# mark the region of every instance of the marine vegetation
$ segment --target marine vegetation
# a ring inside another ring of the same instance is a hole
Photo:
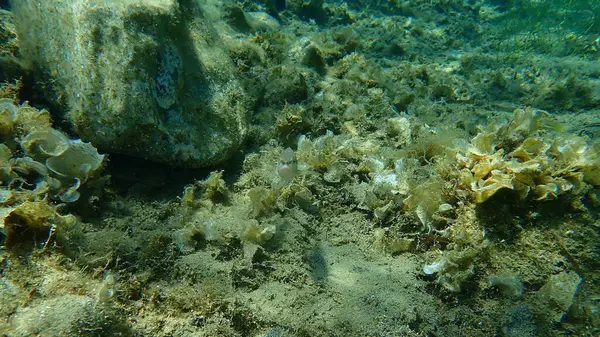
[[[184,0],[68,1],[14,0],[0,5],[0,336],[270,336],[464,336],[477,337],[600,336],[600,90],[599,3],[595,1],[323,0]]]

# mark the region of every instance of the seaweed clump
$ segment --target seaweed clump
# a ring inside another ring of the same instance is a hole
[[[1,135],[3,142],[0,146],[2,174],[2,181],[6,186],[25,191],[29,190],[33,187],[32,196],[40,198],[48,196],[52,199],[67,203],[75,202],[80,198],[79,188],[87,182],[92,182],[87,185],[97,187],[96,193],[100,192],[98,187],[103,186],[107,179],[99,177],[103,169],[104,155],[99,154],[93,145],[77,140],[71,140],[62,132],[52,127],[49,113],[45,110],[38,110],[26,104],[18,106],[5,99],[0,101]]]
[[[32,242],[39,247],[46,247],[56,231],[75,222],[74,218],[59,214],[61,206],[78,201],[83,193],[87,195],[86,202],[93,202],[101,196],[102,189],[109,177],[100,175],[103,169],[104,155],[100,155],[92,145],[78,140],[71,140],[62,132],[52,127],[50,116],[47,110],[38,110],[26,104],[16,105],[9,100],[3,98],[0,102],[0,168],[0,203],[2,210],[3,220],[0,229],[5,237],[4,244],[8,249]]]
[[[531,198],[537,200],[553,199],[566,192],[582,194],[589,190],[585,187],[600,187],[600,157],[598,153],[598,145],[590,144],[586,138],[570,135],[558,135],[552,131],[560,131],[560,126],[551,118],[550,114],[542,110],[528,108],[515,110],[512,119],[505,123],[493,125],[481,130],[470,142],[459,148],[456,156],[457,160],[463,167],[460,172],[460,186],[470,191],[476,203],[483,203],[503,188],[517,192],[519,199]]]
[[[468,142],[459,142],[447,148],[454,157],[449,166],[454,168],[445,178],[455,182],[453,194],[459,197],[455,220],[440,233],[447,243],[442,245],[442,255],[423,267],[425,275],[435,275],[436,283],[449,292],[456,293],[463,291],[470,280],[478,274],[477,266],[485,262],[492,263],[497,246],[493,244],[490,234],[498,224],[481,217],[488,210],[495,214],[500,214],[511,221],[519,221],[519,217],[511,213],[517,209],[526,210],[525,217],[534,224],[534,218],[541,216],[534,210],[544,202],[564,197],[573,200],[571,206],[580,207],[582,198],[595,195],[600,185],[600,159],[598,145],[586,138],[563,133],[560,124],[555,121],[549,113],[538,109],[516,109],[508,121],[479,128],[480,132]],[[514,231],[518,223],[512,223],[502,228],[503,238]],[[535,203],[523,204],[526,199]]]

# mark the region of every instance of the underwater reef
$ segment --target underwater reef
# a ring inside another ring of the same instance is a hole
[[[600,5],[593,1],[315,0],[57,0],[13,0],[0,4],[0,336],[292,336],[597,336],[600,332]]]

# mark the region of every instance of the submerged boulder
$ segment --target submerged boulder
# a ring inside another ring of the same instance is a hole
[[[131,0],[115,1],[85,0],[65,1],[19,0],[12,2],[20,43],[22,56],[32,62],[42,75],[55,85],[55,102],[67,107],[63,117],[70,122],[80,137],[105,152],[120,153],[177,166],[198,167],[213,165],[228,158],[245,138],[252,103],[236,74],[236,69],[227,52],[227,28],[220,19],[218,7],[206,2],[200,8],[194,1],[160,0]]]

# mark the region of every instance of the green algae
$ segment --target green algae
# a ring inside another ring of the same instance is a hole
[[[283,8],[280,1],[225,1],[208,3],[215,29],[230,34],[228,53],[237,66],[236,75],[256,101],[244,149],[225,164],[206,171],[177,170],[146,162],[132,171],[133,160],[118,158],[105,170],[115,176],[108,188],[78,206],[41,198],[36,201],[45,211],[34,212],[29,231],[21,230],[22,213],[6,213],[4,224],[17,231],[20,245],[32,243],[22,256],[4,241],[1,329],[22,337],[34,333],[82,335],[94,330],[100,335],[247,336],[412,336],[436,334],[447,336],[551,336],[598,333],[598,264],[599,150],[595,128],[599,102],[594,29],[595,6],[555,2],[559,10],[538,2],[388,1],[289,1]],[[59,321],[53,328],[47,319],[25,329],[27,320],[45,307],[56,308],[66,304],[76,309],[72,316],[48,316]],[[3,180],[2,206],[28,208],[32,203],[16,198],[23,192]],[[579,23],[566,22],[557,29],[519,35],[533,24],[545,27],[570,15],[582,15]],[[243,23],[263,10],[277,18],[279,26]],[[19,139],[10,133],[3,138],[9,157],[22,155],[15,151]],[[46,233],[56,227],[56,239]],[[72,326],[78,317],[85,325]],[[546,22],[537,13],[551,16]],[[511,31],[501,32],[508,22]]]

